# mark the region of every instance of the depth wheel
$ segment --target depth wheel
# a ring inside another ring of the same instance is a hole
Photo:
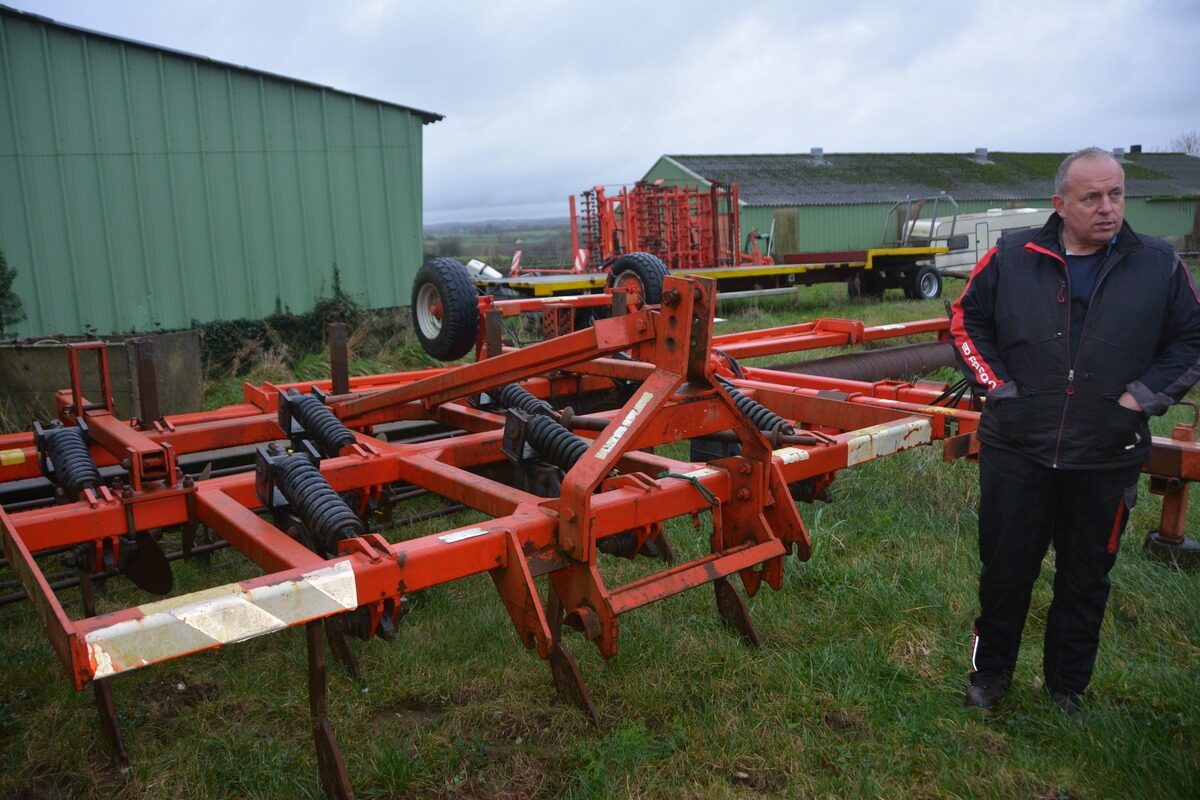
[[[465,267],[454,258],[440,257],[428,260],[417,273],[412,290],[412,312],[414,328],[418,339],[427,353],[441,361],[451,361],[465,356],[475,344],[479,324],[478,293]]]
[[[606,284],[609,288],[625,290],[627,297],[627,307],[632,310],[646,305],[655,305],[661,302],[663,281],[667,273],[667,268],[660,258],[650,253],[642,252],[634,252],[623,255],[611,264]]]

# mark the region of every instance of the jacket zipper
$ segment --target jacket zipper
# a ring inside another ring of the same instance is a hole
[[[1060,417],[1052,463],[1052,468],[1057,468],[1063,434],[1070,400],[1074,392],[1074,370],[1075,360],[1070,360],[1065,389],[1065,398]],[[1066,303],[1066,319],[1064,333],[1064,342],[1066,353],[1070,358],[1071,311],[1069,270],[1064,258],[1062,265],[1064,279],[1060,284],[1058,298],[1059,304]],[[1084,329],[1088,323],[1085,317]]]
[[[1089,315],[1084,319],[1081,331],[1081,340],[1078,351],[1069,364],[1065,389],[1065,398],[1056,439],[1052,468],[1057,468],[1069,403],[1074,393],[1074,381],[1075,367],[1082,355],[1086,332],[1090,316],[1090,309],[1102,282],[1116,262],[1108,263],[1113,254],[1111,243],[1101,264],[1089,300]],[[1064,287],[1066,290],[1067,314],[1065,340],[1068,357],[1070,353],[1070,322],[1071,316],[1069,271],[1064,258],[1062,262],[1065,282],[1060,284],[1059,303],[1064,302]]]

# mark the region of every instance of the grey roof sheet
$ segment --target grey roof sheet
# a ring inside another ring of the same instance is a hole
[[[1055,171],[1067,153],[990,152],[987,165],[976,162],[973,153],[861,153],[825,154],[821,164],[808,154],[710,155],[671,155],[667,156],[699,176],[726,184],[738,182],[740,199],[749,206],[817,205],[892,202],[905,197],[933,196],[945,191],[959,201],[986,200],[1021,200],[1045,198],[1052,194]],[[1200,158],[1180,153],[1139,153],[1126,155],[1127,195],[1138,197],[1200,196]]]

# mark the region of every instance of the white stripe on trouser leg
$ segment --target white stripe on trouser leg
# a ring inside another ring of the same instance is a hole
[[[978,651],[980,638],[978,634],[973,632],[973,638],[971,654],[971,666],[973,672],[977,672],[978,668],[976,664],[976,660]]]
[[[85,639],[91,659],[96,666],[95,677],[100,678],[199,650],[248,639],[312,619],[327,616],[357,607],[357,592],[354,573],[349,561],[341,561],[291,580],[245,590],[238,584],[231,584],[141,606],[142,617],[117,623],[88,633]]]

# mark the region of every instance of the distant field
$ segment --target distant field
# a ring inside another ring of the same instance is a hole
[[[1073,798],[1200,798],[1200,575],[1153,562],[1141,555],[1141,535],[1156,524],[1161,502],[1144,490],[1120,550],[1086,726],[1076,729],[1052,708],[1040,686],[1040,641],[1049,600],[1050,557],[1037,587],[1014,687],[998,715],[987,719],[962,707],[977,575],[975,466],[965,461],[943,463],[935,446],[847,469],[833,485],[833,503],[799,506],[815,544],[810,562],[788,561],[782,591],[765,588],[748,603],[766,645],[749,649],[721,624],[709,589],[691,591],[621,617],[620,653],[606,663],[574,632],[566,635],[602,716],[599,730],[555,698],[548,667],[521,646],[489,580],[483,576],[418,593],[395,641],[354,642],[365,674],[361,682],[330,666],[330,712],[358,798]],[[296,629],[123,675],[112,682],[134,768],[125,779],[109,770],[90,694],[71,691],[28,605],[0,606],[0,798],[320,798],[308,726],[304,634]],[[883,303],[850,303],[841,285],[800,290],[795,296],[720,303],[718,334],[827,316],[883,323],[940,316],[943,303],[904,301],[896,291]],[[257,570],[239,555],[223,550],[207,569],[199,561],[178,566],[180,591],[253,576]],[[696,557],[707,547],[707,515],[700,530],[679,519],[667,531],[683,557]],[[479,520],[471,513],[405,525],[386,534],[395,541]],[[100,601],[105,609],[151,600],[120,580],[110,582]],[[610,559],[601,563],[607,581],[623,583],[657,564]],[[438,506],[439,498],[424,498],[395,512],[401,519]],[[1155,427],[1160,434],[1189,414],[1179,408]],[[63,592],[78,614],[77,592]]]
[[[449,256],[465,261],[475,257],[506,273],[514,253],[518,250],[522,252],[522,265],[529,267],[561,267],[570,265],[572,260],[569,221],[565,213],[561,220],[530,220],[475,223],[444,223],[425,227],[423,250],[426,258],[434,256]]]

